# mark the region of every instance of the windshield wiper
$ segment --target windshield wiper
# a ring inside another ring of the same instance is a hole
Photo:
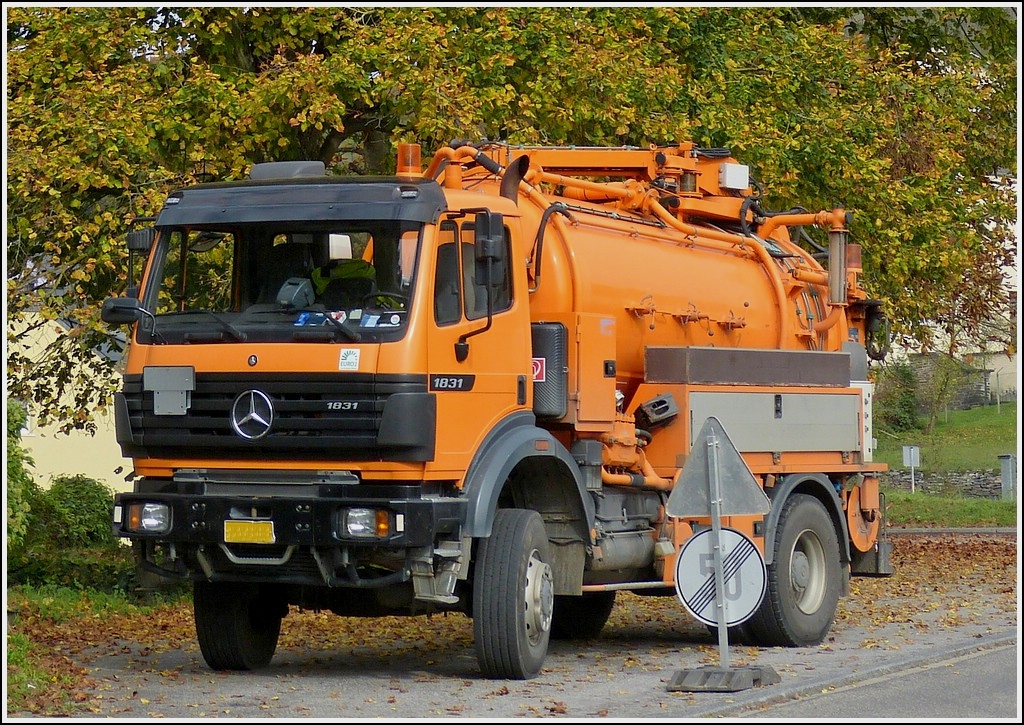
[[[221,327],[225,331],[236,341],[243,342],[247,340],[248,336],[243,332],[237,329],[224,319],[212,311],[206,310],[199,309],[195,310],[190,310],[173,312],[161,317],[172,316],[199,315],[205,315],[214,319]]]

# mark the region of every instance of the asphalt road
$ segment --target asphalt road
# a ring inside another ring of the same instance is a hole
[[[765,690],[766,702],[744,707],[732,713],[738,717],[765,717],[790,719],[836,719],[845,721],[851,717],[879,719],[905,718],[911,712],[916,720],[929,721],[979,719],[986,722],[1003,719],[1020,722],[1021,716],[1020,642],[1014,637],[982,645],[957,648],[930,656],[919,662],[902,662],[893,669],[882,668],[874,673],[864,672],[833,683],[819,692],[800,692],[791,697],[781,698]]]

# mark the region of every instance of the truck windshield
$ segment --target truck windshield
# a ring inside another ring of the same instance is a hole
[[[406,331],[409,302],[415,286],[415,265],[422,224],[413,222],[370,220],[361,222],[348,220],[321,225],[307,224],[276,228],[269,224],[195,227],[160,227],[141,303],[154,315],[153,325],[141,325],[140,342],[166,344],[226,342],[243,340],[269,342],[324,342],[385,341],[399,339]]]

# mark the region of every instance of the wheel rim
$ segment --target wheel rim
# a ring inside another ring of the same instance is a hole
[[[815,533],[808,530],[801,533],[796,540],[790,559],[790,581],[796,605],[804,614],[813,614],[818,611],[824,599],[827,581],[826,576],[827,569],[824,548]]]
[[[539,554],[536,549],[531,552],[527,566],[525,594],[525,627],[527,637],[532,645],[536,645],[550,628],[552,620],[554,601],[554,594],[551,567],[540,558]]]

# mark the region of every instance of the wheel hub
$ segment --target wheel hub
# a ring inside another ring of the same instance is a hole
[[[810,566],[806,554],[801,551],[796,551],[793,555],[791,567],[791,579],[794,588],[802,591],[808,586],[810,579]]]
[[[551,567],[539,557],[538,552],[532,551],[527,567],[525,594],[525,625],[528,636],[532,643],[536,643],[550,628],[552,620],[554,601],[553,581]]]

